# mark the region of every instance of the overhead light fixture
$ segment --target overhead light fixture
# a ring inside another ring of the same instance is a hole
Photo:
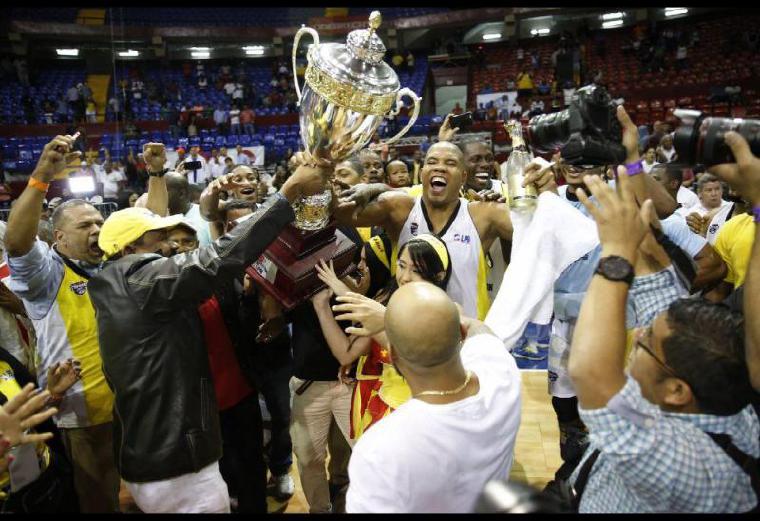
[[[499,39],[502,37],[502,33],[487,33],[483,34],[482,38],[487,41],[490,40],[494,40]]]
[[[135,50],[129,49],[130,50],[120,52],[117,54],[122,57],[135,57],[139,56],[139,52]]]
[[[625,16],[623,12],[613,12],[611,13],[607,13],[602,15],[601,18],[602,20],[607,21],[621,19]]]
[[[688,9],[686,8],[665,8],[665,16],[667,17],[680,15],[688,13]]]
[[[74,48],[70,49],[63,48],[61,49],[56,49],[57,55],[62,56],[73,56],[75,57],[79,55],[79,49]]]
[[[210,57],[210,52],[206,51],[192,51],[190,55],[194,58],[201,59],[206,59]]]
[[[536,29],[533,29],[530,31],[531,35],[545,35],[550,33],[550,29],[548,28],[540,28]]]
[[[602,24],[602,28],[607,29],[618,27],[623,25],[623,20],[611,20],[613,21],[603,22]]]
[[[265,50],[263,46],[247,46],[242,48],[245,52],[247,55],[260,56],[264,55],[265,51]]]
[[[208,47],[190,47],[190,50],[193,51],[210,51],[210,48]]]

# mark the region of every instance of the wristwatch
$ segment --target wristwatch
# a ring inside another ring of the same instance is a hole
[[[634,269],[629,261],[622,257],[614,255],[611,255],[600,259],[598,266],[595,273],[601,275],[606,279],[615,282],[624,282],[630,286],[634,277]]]
[[[164,176],[169,170],[170,169],[164,169],[158,172],[151,172],[149,171],[147,172],[149,176],[154,177],[158,177],[160,178]]]

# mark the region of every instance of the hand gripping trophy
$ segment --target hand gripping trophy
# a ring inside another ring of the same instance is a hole
[[[420,108],[420,99],[410,88],[401,89],[397,75],[383,60],[386,49],[376,32],[382,22],[380,13],[374,10],[369,17],[369,28],[350,32],[345,44],[331,43],[320,44],[318,34],[313,28],[303,27],[295,34],[292,57],[295,88],[299,98],[301,139],[306,152],[314,158],[326,161],[334,165],[365,147],[385,117],[397,115],[403,106],[402,97],[413,99],[412,113],[407,126],[383,144],[392,144],[403,136],[416,121]],[[288,311],[324,287],[316,275],[315,267],[320,259],[332,259],[337,274],[342,277],[353,269],[352,260],[356,246],[331,223],[330,209],[333,191],[327,185],[323,193],[303,198],[294,205],[297,220],[286,228],[260,259],[247,272]],[[307,65],[303,90],[299,87],[296,75],[296,55],[300,39],[305,34],[311,35],[314,41],[307,54]]]

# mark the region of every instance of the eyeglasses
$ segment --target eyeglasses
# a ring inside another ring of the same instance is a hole
[[[637,340],[636,345],[635,343],[636,348],[640,348],[648,354],[667,372],[672,376],[677,378],[681,378],[674,370],[663,361],[647,346],[640,340]]]

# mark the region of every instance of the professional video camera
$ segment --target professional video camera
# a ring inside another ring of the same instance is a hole
[[[533,117],[529,122],[528,131],[531,147],[539,154],[553,153],[560,149],[564,162],[571,165],[606,165],[623,163],[626,157],[626,151],[622,144],[622,129],[616,117],[616,104],[604,87],[593,85],[588,85],[576,90],[569,107],[562,111]]]
[[[726,132],[733,130],[740,134],[747,140],[754,155],[760,156],[760,120],[716,117],[706,117],[702,112],[688,109],[676,109],[673,114],[680,119],[682,123],[675,131],[673,143],[680,161],[690,165],[701,164],[707,167],[718,164],[736,162],[730,149],[724,139]]]

